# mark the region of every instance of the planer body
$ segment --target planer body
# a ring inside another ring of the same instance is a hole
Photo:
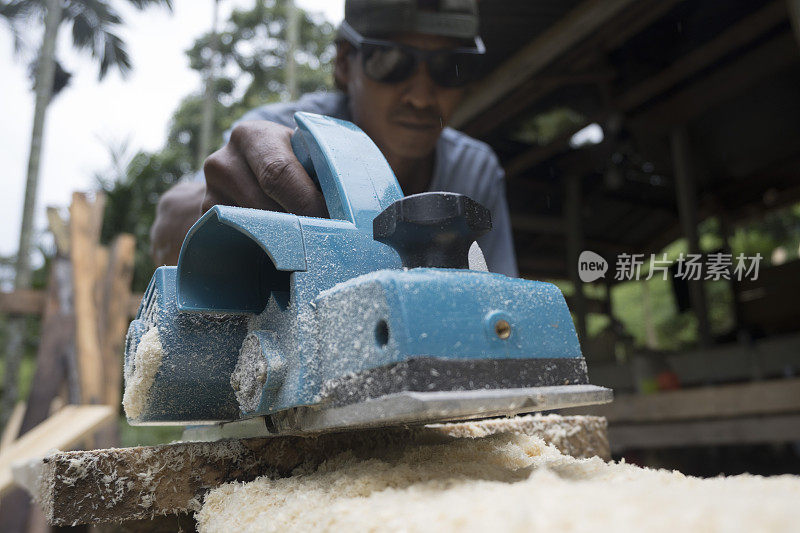
[[[177,266],[157,269],[128,333],[125,358],[126,387],[136,373],[136,352],[143,335],[155,327],[161,347],[159,368],[140,392],[146,401],[131,424],[169,424],[191,426],[186,436],[202,440],[232,437],[306,433],[499,416],[611,401],[611,390],[589,384],[586,366],[566,302],[556,286],[467,268],[475,239],[491,228],[489,211],[468,198],[450,193],[428,193],[405,198],[388,164],[371,140],[351,123],[299,112],[292,144],[297,157],[322,189],[331,218],[323,219],[276,212],[221,206],[214,206],[188,231]]]

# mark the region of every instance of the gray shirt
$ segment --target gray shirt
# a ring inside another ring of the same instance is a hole
[[[434,173],[430,190],[452,192],[464,194],[488,208],[492,214],[492,230],[478,240],[485,256],[489,270],[517,278],[518,273],[512,238],[509,214],[505,193],[504,173],[493,150],[486,144],[446,126],[441,134],[436,147]],[[288,127],[296,127],[293,116],[296,111],[310,112],[350,121],[350,115],[345,95],[339,92],[317,92],[304,95],[297,102],[269,104],[250,111],[243,116],[239,121],[266,120],[282,124]],[[228,131],[225,136],[227,142],[229,135]]]

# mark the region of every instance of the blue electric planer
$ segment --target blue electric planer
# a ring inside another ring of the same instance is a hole
[[[483,206],[460,194],[432,192],[404,197],[389,165],[372,141],[352,123],[307,113],[297,113],[292,144],[295,154],[323,191],[331,219],[322,219],[277,212],[219,206],[212,208],[191,228],[183,244],[177,267],[158,267],[128,333],[125,360],[126,387],[139,404],[129,423],[192,425],[187,435],[198,439],[308,433],[334,430],[484,418],[611,401],[611,390],[588,384],[586,366],[568,308],[558,288],[551,284],[508,277],[487,272],[475,239],[491,229],[490,213]],[[136,356],[143,335],[149,335],[149,359]]]

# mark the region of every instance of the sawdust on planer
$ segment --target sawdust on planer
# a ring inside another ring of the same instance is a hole
[[[482,438],[460,439],[444,444],[402,446],[381,452],[381,457],[360,458],[347,451],[317,467],[298,468],[292,477],[277,479],[263,477],[249,483],[229,483],[209,492],[197,517],[200,532],[245,531],[547,531],[657,531],[795,531],[800,517],[800,476],[782,476],[770,478],[749,475],[703,479],[686,476],[677,471],[653,470],[622,463],[607,463],[598,458],[575,459],[544,443],[542,439],[521,434],[496,434]]]
[[[123,399],[123,405],[128,418],[135,420],[141,417],[149,400],[149,392],[156,374],[162,363],[163,351],[157,327],[153,326],[143,335],[135,353],[132,371],[125,376],[125,389]]]

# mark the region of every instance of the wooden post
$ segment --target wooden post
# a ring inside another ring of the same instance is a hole
[[[658,348],[658,343],[657,334],[653,320],[652,313],[652,306],[650,296],[648,281],[644,280],[639,283],[641,290],[642,309],[643,313],[642,315],[645,328],[645,343],[648,348],[654,350]]]
[[[731,221],[725,212],[719,213],[719,232],[723,242],[723,248],[725,252],[731,254],[735,265],[735,260],[730,242],[732,232]],[[741,328],[741,314],[739,302],[739,284],[732,275],[730,282],[730,287],[733,299],[731,311],[734,319],[734,330],[737,331]]]
[[[698,227],[697,197],[692,166],[691,153],[688,136],[685,126],[678,126],[673,129],[670,136],[675,184],[677,197],[678,213],[683,233],[688,242],[689,253],[694,254],[700,253]],[[698,323],[698,336],[702,346],[711,346],[712,340],[708,316],[708,309],[706,297],[702,281],[688,281],[692,307]]]
[[[567,267],[574,290],[572,311],[575,315],[576,328],[581,342],[585,344],[587,340],[586,321],[586,301],[583,289],[583,285],[578,272],[578,260],[583,247],[582,216],[582,202],[581,177],[575,174],[568,174],[565,181],[565,217],[567,225]]]
[[[116,238],[111,247],[107,271],[100,281],[102,285],[99,291],[102,295],[99,311],[100,312],[99,329],[101,336],[100,340],[104,363],[104,374],[106,382],[105,404],[117,407],[121,401],[121,383],[123,348],[129,320],[129,302],[131,298],[131,284],[133,276],[135,249],[135,236],[128,234],[121,234]]]
[[[789,18],[793,28],[795,36],[797,40],[799,47],[800,45],[800,0],[787,0],[787,5]]]
[[[74,304],[76,320],[76,339],[82,403],[102,403],[104,396],[104,376],[102,351],[100,346],[95,296],[95,286],[98,273],[96,267],[96,245],[99,234],[96,211],[103,208],[99,199],[92,205],[84,193],[74,193],[70,213],[70,223],[71,257],[73,269]]]
[[[72,304],[72,265],[67,257],[69,253],[69,240],[64,238],[66,225],[56,210],[48,210],[48,217],[51,231],[56,235],[57,253],[51,264],[47,290],[42,312],[41,336],[36,359],[36,367],[26,408],[16,437],[22,436],[42,422],[50,415],[51,406],[64,388],[68,390],[76,388],[76,380],[69,380],[70,368],[74,367],[75,320]],[[30,499],[22,489],[13,489],[3,497],[0,507],[0,531],[24,531],[31,515]]]

